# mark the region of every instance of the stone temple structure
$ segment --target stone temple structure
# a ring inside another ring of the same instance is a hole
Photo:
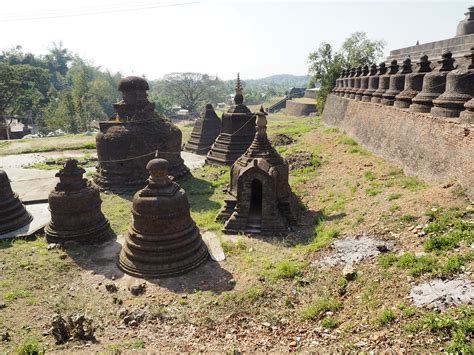
[[[430,112],[433,116],[448,117],[459,117],[460,113],[464,110],[464,104],[470,100],[474,95],[474,48],[471,48],[471,54],[467,55],[466,57],[470,58],[471,62],[469,65],[459,67],[454,70],[449,72],[446,77],[446,91],[433,101],[433,107]]]
[[[361,82],[362,70],[362,66],[360,66],[356,68],[355,77],[354,75],[353,85],[349,93],[349,98],[351,99],[355,99],[356,94],[360,88]]]
[[[72,159],[68,159],[61,170],[55,175],[61,180],[49,195],[48,199],[51,215],[51,219],[45,228],[46,240],[51,243],[62,243],[71,241],[88,244],[100,243],[113,236],[109,223],[101,211],[101,200],[98,188],[89,183],[83,176],[85,170],[77,166],[77,160]]]
[[[296,215],[293,202],[294,197],[288,183],[289,170],[287,162],[275,151],[268,141],[266,130],[267,121],[263,109],[258,113],[257,124],[257,131],[250,147],[235,163],[232,167],[231,172],[230,186],[228,190],[228,196],[225,200],[225,205],[216,219],[226,221],[223,230],[226,233],[250,232],[255,234],[270,235],[278,235],[287,234],[289,226],[297,223]]]
[[[470,7],[465,14],[466,18],[458,24],[456,31],[456,36],[449,38],[427,43],[412,45],[414,46],[391,50],[387,60],[389,61],[393,59],[402,60],[407,56],[414,58],[418,58],[423,55],[427,55],[430,58],[437,58],[441,56],[443,52],[449,49],[452,53],[457,63],[463,63],[465,55],[470,53],[470,49],[474,44],[474,7]]]
[[[404,90],[405,82],[406,75],[412,72],[412,67],[411,60],[408,56],[403,62],[403,64],[398,73],[390,77],[389,87],[387,91],[382,95],[381,103],[385,105],[392,106],[394,105],[396,95],[397,95]]]
[[[255,132],[255,116],[244,103],[244,99],[239,75],[238,74],[235,90],[234,104],[227,112],[222,115],[222,120],[221,131],[219,135],[207,155],[206,162],[215,165],[231,165],[245,152],[252,142]]]
[[[153,159],[148,163],[147,168],[150,174],[147,186],[134,195],[132,210],[133,217],[126,236],[125,242],[119,256],[118,264],[119,268],[129,275],[146,278],[156,278],[175,275],[188,271],[198,266],[208,258],[208,250],[201,237],[199,230],[190,215],[190,208],[185,191],[168,178],[168,162],[163,159]]]
[[[117,113],[108,121],[99,123],[101,129],[96,138],[99,162],[96,174],[94,178],[95,183],[103,189],[119,192],[128,190],[135,191],[144,186],[148,176],[146,166],[158,150],[159,156],[167,159],[170,164],[170,174],[177,180],[187,177],[190,173],[181,156],[181,147],[182,135],[180,130],[174,125],[160,116],[154,111],[156,105],[148,101],[147,94],[149,86],[146,80],[140,77],[130,76],[121,80],[118,88],[124,99],[113,105]]]
[[[207,104],[204,112],[201,113],[201,117],[196,120],[189,140],[185,146],[184,150],[201,155],[206,155],[215,141],[221,130],[221,121],[216,114],[212,105],[211,104]]]
[[[7,173],[3,170],[0,169],[0,234],[2,234],[13,231],[29,224],[32,220],[32,216],[29,214],[16,193],[13,193]]]
[[[431,71],[430,63],[431,64],[426,55],[422,55],[417,65],[418,65],[414,72],[407,74],[405,82],[404,90],[398,94],[395,98],[394,106],[400,108],[409,108],[412,102],[412,100],[422,89],[423,79],[426,74]]]
[[[357,91],[355,95],[355,100],[361,101],[362,99],[363,93],[367,90],[368,86],[369,74],[369,69],[368,65],[364,65],[362,68],[362,73],[360,81],[360,87]]]
[[[443,55],[441,60],[438,61],[439,65],[431,72],[424,76],[422,89],[412,100],[412,104],[410,107],[410,111],[416,112],[429,113],[433,105],[433,101],[441,95],[445,91],[446,83],[446,77],[449,71],[454,70],[452,54],[450,51],[446,51]]]
[[[352,90],[354,86],[354,84],[356,73],[356,68],[354,67],[350,69],[349,74],[347,81],[347,85],[345,86],[344,93],[343,97],[349,98]]]

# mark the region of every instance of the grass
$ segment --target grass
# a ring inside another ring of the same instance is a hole
[[[400,198],[402,196],[401,193],[391,193],[387,196],[387,200],[390,201],[396,200]]]
[[[396,320],[396,316],[393,310],[391,309],[385,308],[381,310],[381,311],[378,315],[374,321],[375,325],[382,327],[388,325],[392,323]]]
[[[61,159],[52,160],[48,160],[43,162],[39,162],[26,165],[22,167],[28,169],[51,170],[57,170],[62,169],[67,158],[59,158]],[[98,162],[92,161],[87,161],[87,163],[85,164],[81,164],[79,163],[78,165],[83,168],[96,167],[97,163]],[[74,159],[81,160],[81,157],[74,157]]]
[[[307,244],[302,246],[303,249],[308,252],[315,251],[325,247],[331,244],[332,240],[340,235],[340,230],[336,228],[327,228],[325,221],[318,218],[316,221],[316,226],[313,235],[311,239]]]
[[[301,262],[288,259],[285,258],[275,264],[270,263],[266,268],[267,269],[263,272],[263,276],[267,277],[272,280],[285,279],[293,279],[298,276],[302,275],[304,267],[306,266],[306,263]]]
[[[45,354],[45,351],[37,339],[33,338],[34,339],[27,339],[15,348],[15,353],[18,355],[36,355]]]
[[[341,302],[335,298],[329,297],[321,297],[323,298],[318,298],[313,301],[309,304],[301,309],[300,313],[300,317],[304,320],[313,320],[318,318],[322,316],[326,312],[330,312],[328,311],[334,312],[338,311],[342,306]]]
[[[345,135],[341,135],[341,136],[338,141],[338,143],[351,146],[357,146],[358,144],[352,137]]]
[[[397,255],[392,253],[385,254],[379,257],[379,264],[384,268],[388,268],[392,266],[395,266],[402,269],[408,269],[410,276],[419,276],[425,274],[430,274],[434,272],[440,268],[438,261],[435,257],[428,255],[417,256],[413,253],[409,252],[401,255]]]
[[[108,345],[109,350],[114,354],[121,354],[121,350],[137,350],[144,349],[145,347],[145,342],[142,340],[136,339],[138,340],[126,340],[119,343],[113,344]]]
[[[447,210],[441,209],[435,209],[426,213],[430,221],[424,230],[429,235],[424,244],[425,251],[436,252],[442,252],[452,250],[458,247],[463,240],[466,245],[471,245],[474,241],[474,223],[472,220],[468,220],[468,212],[464,211],[459,208],[451,208]]]
[[[22,154],[57,151],[74,150],[81,150],[96,149],[95,136],[89,136],[75,135],[73,136],[68,136],[44,138],[27,139],[21,140],[16,140],[6,146],[7,149],[0,150],[0,155]],[[52,144],[55,140],[57,143]]]
[[[338,322],[334,318],[330,316],[326,316],[326,317],[322,319],[320,323],[323,328],[329,329],[333,329],[337,327],[338,326]]]

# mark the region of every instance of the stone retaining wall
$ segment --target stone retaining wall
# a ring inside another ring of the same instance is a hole
[[[288,115],[299,116],[306,116],[317,111],[316,106],[316,104],[311,104],[293,101],[289,99],[286,103],[286,112]]]
[[[413,113],[406,110],[378,104],[356,101],[334,95],[329,94],[322,117],[324,124],[341,128],[350,135],[357,139],[360,144],[382,157],[402,167],[407,174],[415,175],[430,181],[444,181],[455,180],[461,183],[468,193],[470,199],[474,202],[474,126],[460,124],[454,120],[433,117],[428,114]]]

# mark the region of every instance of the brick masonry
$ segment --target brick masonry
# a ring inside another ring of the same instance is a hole
[[[299,116],[305,116],[309,115],[309,114],[317,111],[316,104],[311,104],[288,100],[286,103],[286,112],[288,115]]]
[[[329,94],[321,120],[327,125],[338,127],[358,140],[361,145],[389,161],[402,167],[407,174],[418,176],[429,181],[444,181],[457,180],[466,190],[470,199],[474,202],[474,126],[465,125],[449,119],[433,117],[428,114],[413,113],[403,109],[377,104],[356,101],[334,95]]]

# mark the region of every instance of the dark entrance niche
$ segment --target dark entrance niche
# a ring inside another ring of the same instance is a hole
[[[260,232],[261,228],[262,216],[262,209],[263,189],[262,184],[259,179],[254,179],[251,184],[251,201],[249,211],[249,216],[247,222],[247,230],[249,231],[256,232],[254,231]]]

